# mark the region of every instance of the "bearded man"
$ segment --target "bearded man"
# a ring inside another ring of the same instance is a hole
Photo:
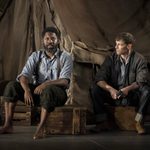
[[[54,111],[55,107],[64,105],[67,99],[66,89],[70,83],[70,79],[73,65],[72,58],[67,52],[59,48],[60,38],[60,34],[58,30],[54,27],[46,27],[42,33],[42,40],[44,49],[39,50],[32,53],[28,59],[21,73],[17,77],[17,81],[10,81],[7,85],[4,91],[3,98],[5,106],[5,122],[3,126],[0,130],[0,134],[9,133],[13,133],[13,126],[12,121],[15,107],[18,100],[22,100],[25,104],[33,106],[41,106],[41,115],[40,122],[33,137],[33,139],[43,138],[43,133],[42,131],[47,118],[50,112]],[[34,81],[33,79],[34,76]]]

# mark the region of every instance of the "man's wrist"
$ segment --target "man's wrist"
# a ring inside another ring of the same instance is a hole
[[[107,89],[107,91],[111,93],[114,89],[113,87],[109,86],[105,88]]]
[[[23,91],[27,92],[31,92],[31,90],[30,89],[26,89]]]

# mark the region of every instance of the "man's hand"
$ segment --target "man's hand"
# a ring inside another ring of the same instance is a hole
[[[24,96],[25,104],[27,105],[34,106],[33,98],[31,92],[28,90],[24,92]]]
[[[21,85],[24,91],[24,100],[26,105],[28,105],[33,106],[34,104],[32,95],[30,90],[28,78],[26,76],[22,75],[19,79]]]
[[[118,90],[117,90],[113,88],[112,87],[109,91],[112,98],[113,99],[115,100],[118,99],[117,94],[118,94]]]
[[[36,87],[34,91],[34,94],[40,95],[42,92],[46,87],[46,83],[42,83],[42,84]]]
[[[128,96],[128,94],[129,92],[138,88],[139,88],[139,85],[135,82],[133,83],[132,84],[125,87],[119,90],[123,91],[122,92],[124,96],[124,97]]]
[[[118,93],[117,92],[117,97],[118,99],[126,97],[126,96],[120,89]]]
[[[97,85],[103,89],[109,92],[112,98],[113,99],[115,100],[119,97],[117,95],[119,91],[114,88],[108,84],[107,83],[106,81],[100,81],[96,83],[98,84]]]
[[[127,96],[129,92],[128,88],[125,87],[125,88],[120,89],[122,92],[125,98]]]

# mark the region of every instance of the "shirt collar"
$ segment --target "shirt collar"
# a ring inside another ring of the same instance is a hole
[[[121,56],[120,59],[121,63],[125,64],[125,65],[129,63],[130,57],[132,55],[128,55],[127,60],[126,58],[126,62]]]

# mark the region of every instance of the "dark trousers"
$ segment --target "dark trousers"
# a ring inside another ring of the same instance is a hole
[[[53,85],[50,85],[46,87],[40,95],[33,94],[34,90],[37,86],[30,84],[29,87],[30,87],[34,102],[35,107],[36,106],[40,106],[44,108],[49,112],[53,111],[54,110],[56,106],[60,106],[64,105],[67,99],[67,95],[65,89],[61,87]],[[10,81],[7,85],[4,91],[3,98],[5,101],[14,103],[20,100],[24,102],[24,91],[22,87],[19,82],[14,81]]]
[[[112,106],[116,106],[120,105],[127,106],[135,106],[137,108],[137,112],[143,115],[146,111],[148,104],[149,106],[150,96],[150,87],[148,86],[143,86],[136,90],[129,92],[128,96],[125,99],[115,100],[112,99],[109,92],[106,91],[99,87],[100,86],[94,85],[91,89],[91,95],[93,103],[93,107],[95,114],[96,119],[95,117],[97,123],[100,122],[107,120],[107,115],[106,111],[105,106],[106,103],[111,105]],[[124,100],[126,100],[126,104],[125,102],[124,104]],[[122,101],[123,103],[121,103]]]

